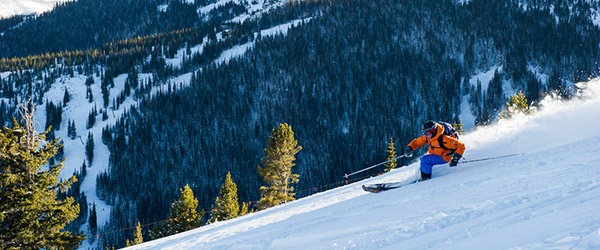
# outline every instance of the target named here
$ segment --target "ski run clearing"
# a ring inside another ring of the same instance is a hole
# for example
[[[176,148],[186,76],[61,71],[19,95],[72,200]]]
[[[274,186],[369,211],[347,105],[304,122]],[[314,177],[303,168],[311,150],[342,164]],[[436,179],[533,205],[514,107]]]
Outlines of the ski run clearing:
[[[376,194],[364,192],[360,186],[364,184],[415,180],[418,175],[418,159],[414,163],[377,177],[354,183],[231,220],[215,223],[190,231],[131,247],[131,249],[600,249],[600,80],[577,84],[587,88],[583,98],[565,102],[547,98],[542,103],[543,107],[531,116],[518,116],[510,120],[503,120],[489,127],[480,127],[460,137],[467,147],[464,157],[469,160],[516,153],[523,155],[492,160],[461,164],[454,168],[443,165],[434,167],[433,179]]]

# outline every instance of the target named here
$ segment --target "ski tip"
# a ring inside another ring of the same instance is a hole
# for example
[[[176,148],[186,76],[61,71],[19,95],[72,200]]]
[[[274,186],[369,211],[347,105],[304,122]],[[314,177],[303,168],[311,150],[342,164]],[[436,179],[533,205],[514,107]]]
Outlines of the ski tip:
[[[367,192],[374,193],[378,193],[382,191],[381,189],[371,187],[370,185],[368,186],[362,185],[362,189]]]

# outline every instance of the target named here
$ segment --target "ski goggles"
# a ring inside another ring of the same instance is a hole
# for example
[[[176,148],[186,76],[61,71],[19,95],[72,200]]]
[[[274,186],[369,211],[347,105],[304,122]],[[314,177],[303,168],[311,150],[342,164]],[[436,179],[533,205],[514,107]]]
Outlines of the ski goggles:
[[[433,128],[426,130],[423,131],[424,135],[427,135],[425,136],[432,134],[436,131],[437,127],[434,126]]]

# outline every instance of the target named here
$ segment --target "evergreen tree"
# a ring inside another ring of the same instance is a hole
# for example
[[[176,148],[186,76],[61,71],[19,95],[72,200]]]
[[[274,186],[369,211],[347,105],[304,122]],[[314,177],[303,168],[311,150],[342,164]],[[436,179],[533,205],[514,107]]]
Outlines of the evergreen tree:
[[[245,215],[249,213],[248,208],[248,204],[244,202],[243,202],[240,209],[239,216],[241,216]]]
[[[106,71],[105,76],[102,80],[101,83],[101,91],[103,98],[104,108],[107,108],[109,104],[110,88],[114,87],[114,82],[112,77],[112,73],[110,71]]]
[[[77,135],[75,123],[74,121],[69,120],[68,124],[68,128],[67,135],[69,138],[73,140],[74,139],[78,136]]]
[[[90,235],[95,236],[96,236],[97,232],[97,213],[96,206],[95,202],[94,202],[91,209],[90,214],[88,221],[89,231],[90,231]],[[90,240],[92,243],[95,238],[96,237],[90,237]],[[85,166],[85,161],[84,163],[84,168]]]
[[[93,102],[93,94],[91,88],[88,86],[86,90],[86,98],[88,98],[88,102],[91,103]]]
[[[388,172],[397,167],[397,160],[396,160],[390,161],[390,160],[391,160],[397,157],[395,146],[393,139],[393,137],[391,137],[386,151],[387,155],[386,161],[389,161],[385,165],[385,172]]]
[[[134,232],[133,239],[133,245],[135,245],[143,243],[143,239],[142,228],[140,223],[139,220],[136,227],[136,231]]]
[[[96,121],[96,115],[95,111],[92,110],[89,114],[88,116],[88,120],[87,123],[86,128],[89,129],[93,127]]]
[[[464,132],[462,120],[461,118],[458,123],[455,121],[452,126],[454,127],[459,135],[463,135],[465,131]]]
[[[133,235],[133,240],[131,241],[130,242],[128,238],[126,241],[126,247],[128,247],[139,244],[143,243],[143,237],[141,229],[141,225],[139,221],[137,222],[136,228]]]
[[[70,96],[68,90],[69,89],[65,89],[63,100],[63,107],[66,107],[66,105],[70,100]]]
[[[76,234],[63,230],[68,223],[76,219],[79,213],[79,205],[74,203],[74,197],[68,197],[62,200],[57,200],[57,193],[67,191],[76,180],[75,175],[65,181],[57,181],[63,166],[63,162],[47,167],[48,160],[54,156],[61,145],[56,140],[43,143],[48,132],[38,133],[34,130],[33,112],[34,108],[27,109],[23,104],[24,127],[20,125],[14,120],[12,129],[5,127],[0,134],[0,163],[0,226],[0,244],[3,249],[76,249],[84,238],[82,231]]]
[[[88,76],[88,78],[86,80],[85,84],[88,88],[89,90],[89,85],[90,87],[93,83],[94,85],[94,80],[92,76]]]
[[[94,155],[94,137],[92,133],[90,132],[88,135],[86,144],[85,148],[86,156],[88,161],[88,165],[91,166],[93,161]]]
[[[218,197],[216,199],[212,212],[210,222],[224,221],[230,219],[237,217],[240,209],[238,201],[237,190],[236,184],[232,181],[230,172],[228,172],[225,181],[222,185],[220,189]]]
[[[297,145],[298,141],[294,139],[294,133],[287,123],[280,125],[272,131],[269,139],[267,148],[264,149],[265,155],[261,162],[262,167],[258,166],[258,174],[262,177],[264,182],[271,186],[268,187],[260,186],[261,198],[257,205],[260,210],[294,200],[294,196],[293,189],[290,185],[299,181],[299,174],[292,174],[292,167],[295,166],[295,155],[303,148]]]
[[[192,191],[188,184],[182,189],[180,189],[180,199],[171,204],[171,209],[169,213],[167,221],[163,223],[160,223],[150,231],[150,239],[156,239],[175,234],[196,228],[203,225],[202,218],[205,213],[203,209],[199,214],[198,209],[198,201],[194,196]]]
[[[518,113],[529,114],[531,111],[530,107],[527,103],[527,98],[523,95],[522,91],[519,91],[519,94],[515,94],[515,95],[509,98],[509,102],[506,103],[506,108],[499,116],[500,119],[507,119],[511,118],[513,114]]]
[[[557,69],[553,69],[549,76],[548,83],[547,82],[548,87],[548,91],[552,91],[559,95],[557,96],[565,97],[565,98],[569,96],[567,90],[563,81],[560,77],[560,74],[559,74]]]
[[[108,114],[106,109],[104,109],[102,113],[102,121],[106,121],[108,118]]]

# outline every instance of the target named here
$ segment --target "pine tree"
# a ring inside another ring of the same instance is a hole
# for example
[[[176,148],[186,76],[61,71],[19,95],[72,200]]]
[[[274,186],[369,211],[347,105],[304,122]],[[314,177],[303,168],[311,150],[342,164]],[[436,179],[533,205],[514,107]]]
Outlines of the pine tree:
[[[388,144],[388,147],[386,151],[387,155],[386,161],[389,161],[385,165],[386,169],[383,171],[388,172],[397,167],[397,160],[395,160],[391,161],[393,159],[397,157],[397,155],[395,149],[395,145],[393,139],[391,136],[390,141]]]
[[[249,213],[248,206],[248,204],[244,202],[243,202],[240,209],[239,216],[243,216]]]
[[[143,238],[141,226],[139,220],[136,226],[136,230],[134,232],[132,241],[128,241],[130,240],[128,238],[126,242],[126,247],[127,247],[143,243]]]
[[[37,133],[34,128],[33,114],[34,107],[26,108],[24,104],[22,115],[24,122],[23,127],[14,120],[12,129],[5,127],[0,133],[0,176],[0,245],[4,249],[76,249],[85,238],[82,231],[76,234],[63,230],[68,223],[76,219],[79,213],[79,205],[74,203],[74,197],[68,197],[62,200],[57,200],[57,193],[67,191],[76,180],[75,175],[64,181],[57,181],[63,166],[63,161],[59,162],[55,165],[47,165],[49,159],[55,155],[60,144],[55,140],[44,143],[47,132]]]
[[[299,174],[292,174],[292,167],[295,166],[295,155],[303,148],[297,145],[298,141],[294,139],[294,133],[289,125],[286,123],[280,125],[272,131],[269,139],[267,148],[264,149],[265,155],[261,162],[262,167],[258,166],[258,173],[263,178],[263,182],[268,183],[269,187],[260,186],[261,198],[257,205],[260,210],[294,200],[293,188],[289,185],[299,181]]]
[[[202,218],[205,213],[203,209],[199,214],[198,209],[198,201],[194,196],[192,191],[188,184],[182,189],[180,189],[180,199],[171,204],[171,209],[169,213],[168,218],[165,223],[160,223],[150,231],[150,239],[156,239],[193,229],[203,225]]]
[[[526,103],[528,102],[526,98],[523,94],[522,91],[519,91],[519,94],[515,94],[515,95],[509,98],[509,102],[506,103],[506,110],[502,111],[500,115],[499,116],[500,119],[507,119],[511,118],[513,114],[518,113],[528,114],[532,111],[531,110],[530,106]]]
[[[88,135],[87,141],[85,147],[86,157],[88,161],[88,165],[91,166],[92,166],[92,164],[94,156],[94,137],[92,133],[90,132]]]
[[[101,87],[101,91],[103,98],[104,108],[107,108],[109,104],[109,101],[110,91],[108,87],[109,86],[107,81],[102,81]]]
[[[91,89],[88,85],[86,92],[86,98],[87,98],[89,103],[92,103],[93,101],[93,94]]]
[[[93,111],[91,111],[88,116],[88,119],[87,123],[86,128],[89,129],[93,127],[96,121],[96,113]]]
[[[66,105],[70,100],[70,96],[68,90],[69,89],[65,89],[63,100],[63,107],[66,107]]]
[[[91,209],[90,214],[88,221],[89,229],[91,235],[94,236],[97,234],[97,213],[96,206],[95,202],[94,202]],[[92,243],[94,241],[92,240],[96,238],[95,237],[91,237],[90,239]]]
[[[85,85],[89,87],[90,86],[93,84],[94,84],[94,80],[92,76],[88,76],[88,78],[86,80]]]
[[[225,183],[223,183],[220,189],[218,197],[216,199],[212,212],[210,222],[222,221],[234,218],[238,216],[240,208],[238,203],[237,188],[236,184],[232,181],[230,172],[228,172],[226,176]]]
[[[462,119],[460,119],[458,123],[455,121],[452,126],[454,127],[459,135],[463,135],[465,131],[463,128],[463,126]]]
[[[68,125],[68,129],[67,134],[69,138],[73,140],[77,137],[76,126],[74,121],[69,120]]]

